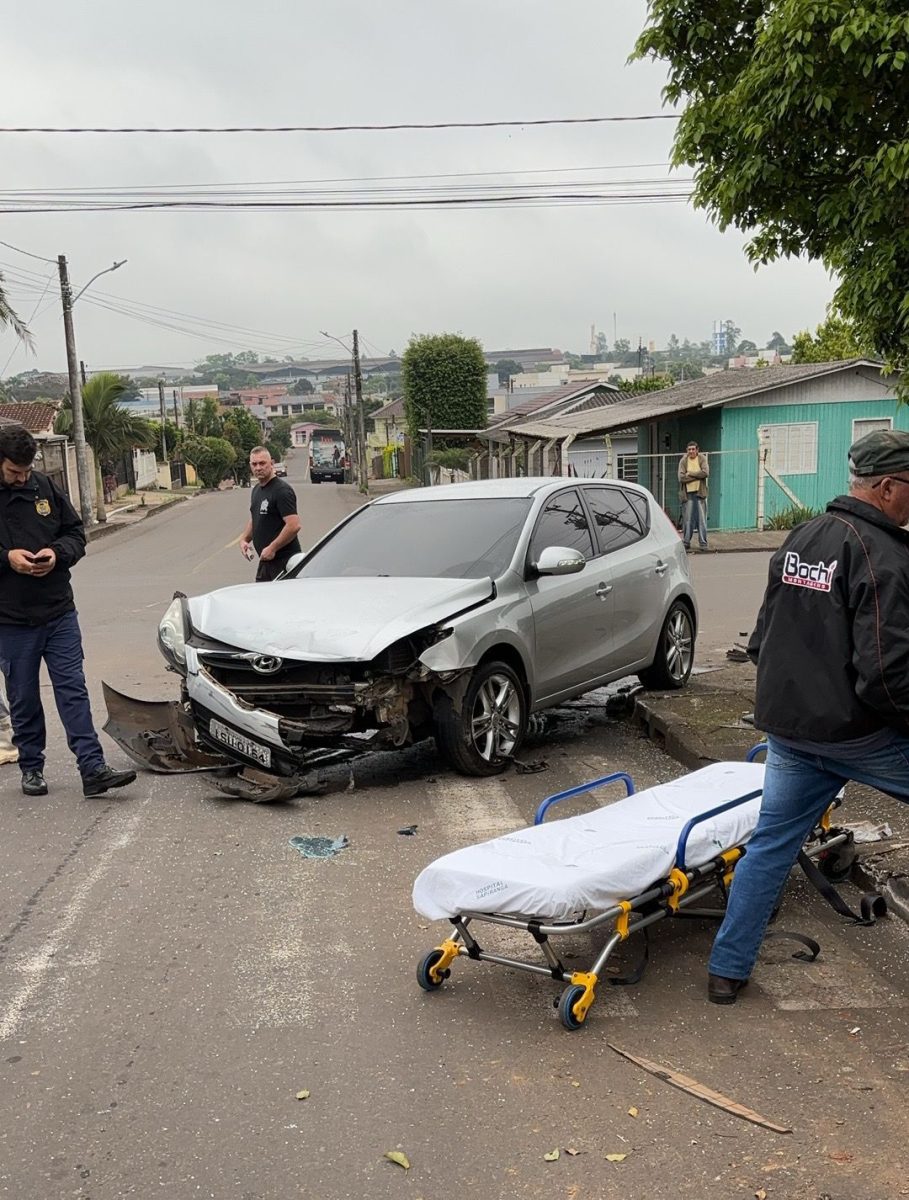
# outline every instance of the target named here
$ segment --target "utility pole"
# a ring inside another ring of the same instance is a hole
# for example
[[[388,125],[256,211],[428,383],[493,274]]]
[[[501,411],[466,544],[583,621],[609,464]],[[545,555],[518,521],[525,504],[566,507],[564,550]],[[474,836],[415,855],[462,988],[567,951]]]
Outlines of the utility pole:
[[[162,454],[164,462],[167,463],[168,459],[166,433],[166,404],[164,390],[164,383],[163,379],[158,379],[158,385],[161,425]]]
[[[80,371],[82,387],[84,388],[87,382],[86,375],[86,371],[84,361],[80,360],[79,367],[80,365]]]
[[[348,371],[345,381],[343,417],[343,431],[351,466],[351,483],[354,478],[354,472],[357,466],[358,458],[354,435],[354,425],[352,417],[352,398],[351,375]]]
[[[91,484],[87,456],[84,423],[82,393],[80,383],[72,317],[73,298],[65,255],[59,255],[58,259],[69,384],[72,414],[72,436],[75,453],[81,518],[86,531],[95,523],[91,502]]]
[[[359,468],[359,489],[361,493],[368,493],[366,454],[365,423],[359,350],[358,330],[353,329],[354,382],[355,386],[357,413],[357,433]]]

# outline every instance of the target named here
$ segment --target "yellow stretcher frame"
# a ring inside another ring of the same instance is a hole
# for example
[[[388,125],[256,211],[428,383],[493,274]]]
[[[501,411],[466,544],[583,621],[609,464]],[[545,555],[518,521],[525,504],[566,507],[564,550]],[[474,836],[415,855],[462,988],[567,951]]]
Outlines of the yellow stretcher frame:
[[[696,869],[684,865],[684,845],[691,825],[755,796],[753,792],[701,815],[688,824],[679,840],[678,864],[665,879],[656,882],[639,895],[622,901],[593,916],[570,921],[554,921],[466,910],[450,920],[454,928],[452,934],[420,959],[417,968],[417,981],[426,993],[438,990],[449,976],[456,958],[465,957],[543,976],[566,984],[556,1004],[560,1021],[569,1032],[579,1030],[585,1023],[605,967],[617,947],[634,933],[643,931],[660,921],[683,913],[687,916],[722,917],[727,891],[737,864],[745,853],[745,845],[732,846]],[[474,924],[488,924],[526,931],[535,940],[545,963],[512,958],[485,950],[470,929]],[[582,933],[603,929],[611,931],[586,972],[565,968],[549,940],[560,935]],[[839,803],[838,799],[826,812],[806,845],[805,854],[813,859],[849,841],[850,833],[831,828],[830,814]],[[544,799],[537,811],[535,824],[540,823],[551,804],[613,782],[624,782],[628,794],[634,794],[634,784],[628,775],[619,772]],[[719,893],[723,908],[702,908],[699,903]],[[763,742],[749,751],[748,762],[767,748]]]

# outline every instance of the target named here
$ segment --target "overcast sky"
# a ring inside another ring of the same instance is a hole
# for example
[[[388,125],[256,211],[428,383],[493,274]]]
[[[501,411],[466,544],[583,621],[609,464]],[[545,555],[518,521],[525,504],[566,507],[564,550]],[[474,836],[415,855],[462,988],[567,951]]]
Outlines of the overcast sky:
[[[319,330],[345,338],[355,325],[377,352],[402,351],[411,333],[456,331],[479,338],[487,348],[544,346],[586,352],[592,322],[609,335],[663,343],[671,333],[697,341],[709,337],[714,320],[730,318],[761,346],[776,328],[786,336],[821,321],[833,287],[820,265],[797,262],[752,271],[737,233],[721,234],[685,203],[648,205],[373,212],[128,212],[0,215],[0,239],[51,259],[65,252],[76,287],[117,258],[128,264],[96,283],[76,306],[77,351],[90,367],[191,363],[209,353],[250,348],[320,356],[333,350]],[[329,4],[300,0],[158,0],[152,5],[123,4],[123,0],[46,1],[7,7],[4,19],[3,125],[168,125],[315,124],[497,120],[659,113],[662,66],[625,63],[647,11],[643,0],[467,0],[444,5],[418,0],[334,0]],[[630,179],[666,177],[669,156],[673,121],[508,129],[257,135],[97,136],[3,135],[1,189],[125,187],[594,168],[573,178]],[[22,318],[34,319],[38,355],[28,358],[8,332],[0,335],[0,377],[33,366],[63,370],[65,361],[55,279],[40,299],[52,266],[0,247],[9,295]],[[260,337],[218,329],[219,342],[188,318],[163,318],[191,334],[153,326],[86,303],[106,295],[263,333]],[[568,174],[552,177],[561,189],[573,181]]]

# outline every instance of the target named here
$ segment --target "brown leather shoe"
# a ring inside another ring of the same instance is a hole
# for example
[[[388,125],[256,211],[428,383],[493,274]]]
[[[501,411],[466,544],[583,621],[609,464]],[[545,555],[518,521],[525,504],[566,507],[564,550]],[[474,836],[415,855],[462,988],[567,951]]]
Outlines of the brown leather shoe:
[[[708,974],[708,998],[710,1002],[723,1005],[730,1005],[736,1002],[737,994],[747,985],[748,980],[734,979]]]

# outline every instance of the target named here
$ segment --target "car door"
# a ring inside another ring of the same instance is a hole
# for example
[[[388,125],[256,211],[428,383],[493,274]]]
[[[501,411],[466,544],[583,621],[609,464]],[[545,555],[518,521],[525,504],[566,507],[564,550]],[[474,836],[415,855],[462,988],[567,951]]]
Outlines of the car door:
[[[536,561],[541,551],[549,546],[562,546],[579,550],[588,559],[583,571],[573,575],[530,578],[526,584],[534,621],[534,648],[535,702],[551,702],[560,695],[578,691],[583,683],[602,674],[611,652],[612,588],[602,569],[603,556],[599,554],[587,513],[576,487],[558,492],[549,498],[536,521],[528,552],[528,565]]]
[[[599,548],[606,560],[613,589],[613,633],[608,670],[613,672],[626,668],[631,669],[648,661],[667,610],[671,575],[669,558],[661,553],[659,545],[652,533],[649,503],[645,495],[619,486],[603,484],[584,484],[582,492],[590,513]]]

